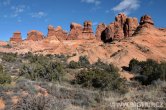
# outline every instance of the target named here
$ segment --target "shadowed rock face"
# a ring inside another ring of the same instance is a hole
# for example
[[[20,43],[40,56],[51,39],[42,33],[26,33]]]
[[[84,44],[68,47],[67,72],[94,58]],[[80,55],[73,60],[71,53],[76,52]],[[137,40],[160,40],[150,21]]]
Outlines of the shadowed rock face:
[[[62,40],[66,40],[67,38],[67,32],[62,29],[63,28],[59,26],[55,28],[53,26],[49,25],[48,28],[48,33],[47,38],[50,39],[57,39],[61,41]]]
[[[43,33],[35,30],[33,30],[29,32],[28,32],[27,36],[28,34],[27,40],[38,41],[42,40],[43,38]]]
[[[22,41],[21,34],[21,32],[17,31],[18,32],[14,32],[12,37],[10,38],[10,42],[18,43]]]
[[[104,34],[101,39],[105,42],[109,42],[113,40],[119,40],[124,38],[124,32],[123,28],[124,30],[124,25],[126,21],[127,17],[125,14],[121,13],[119,14],[115,17],[115,21],[107,26],[103,33]]]
[[[126,16],[125,14],[121,13],[119,14],[115,17],[115,21],[107,26],[103,32],[100,32],[101,36],[100,36],[102,41],[107,42],[111,42],[113,40],[120,40],[127,37],[131,37],[137,28],[138,26],[138,22],[137,18],[131,18]],[[99,40],[99,36],[97,36],[97,37]],[[97,34],[99,35],[99,33]]]
[[[130,17],[126,19],[126,21],[124,29],[124,33],[125,37],[131,37],[134,33],[139,25],[138,22],[137,18],[132,18]]]
[[[77,40],[79,35],[81,35],[83,30],[83,26],[79,24],[75,23],[71,23],[70,28],[70,32],[67,39],[70,40]]]
[[[115,23],[116,21],[119,25],[119,28],[122,28],[122,30],[126,21],[127,17],[124,13],[121,13],[119,14],[115,17]]]
[[[104,29],[105,30],[107,26],[103,23],[101,23],[97,26],[96,33],[96,39],[100,41],[101,41],[102,36],[103,34]]]

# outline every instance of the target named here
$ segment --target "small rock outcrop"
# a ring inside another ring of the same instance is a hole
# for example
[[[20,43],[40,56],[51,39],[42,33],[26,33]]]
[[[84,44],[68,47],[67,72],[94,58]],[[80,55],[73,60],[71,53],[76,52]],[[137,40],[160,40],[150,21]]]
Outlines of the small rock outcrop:
[[[62,29],[62,27],[58,26],[55,28],[53,26],[49,25],[48,28],[48,33],[47,38],[50,39],[57,39],[61,41],[62,40],[66,40],[67,38],[67,32]]]
[[[10,42],[15,43],[23,42],[22,41],[21,32],[17,31],[18,32],[14,32],[12,37],[10,38]]]
[[[84,24],[84,26],[81,25],[76,23],[71,23],[70,28],[70,32],[67,39],[70,40],[79,40],[83,39],[86,40],[95,39],[95,36],[92,29],[92,22],[90,21],[85,21]]]
[[[149,15],[145,15],[143,16],[142,16],[140,21],[140,25],[147,24],[145,23],[149,24],[154,25],[154,23],[152,19]]]
[[[90,21],[85,21],[84,24],[83,33],[89,33],[93,34],[92,26],[92,22]]]
[[[85,40],[95,39],[95,36],[92,29],[92,22],[90,21],[85,21],[84,24],[83,30],[81,35],[78,36],[78,39],[87,39]]]
[[[144,27],[149,28],[154,26],[154,23],[152,19],[149,15],[146,15],[142,16],[140,20],[140,24],[139,28],[140,28]]]
[[[70,32],[67,39],[70,40],[77,40],[79,35],[81,35],[83,31],[83,26],[79,24],[75,23],[71,23],[70,28]]]
[[[134,33],[139,25],[138,22],[137,18],[133,18],[129,17],[126,19],[126,22],[124,28],[124,36],[127,37],[131,37]]]
[[[104,23],[100,23],[97,27],[96,32],[96,39],[100,41],[101,41],[101,36],[103,36],[103,32],[106,28],[107,27]]]
[[[134,34],[136,35],[137,34],[144,32],[144,30],[154,28],[154,23],[152,19],[149,15],[145,15],[141,17],[140,21],[139,25],[140,24],[137,28]]]
[[[119,24],[119,27],[123,29],[124,25],[126,21],[127,17],[124,13],[119,13],[115,18],[115,22]]]
[[[27,36],[27,40],[38,41],[42,40],[43,38],[43,33],[35,30],[31,30],[33,31],[28,32]]]
[[[51,25],[49,25],[48,28],[48,35],[47,36],[49,37],[54,36],[54,27]]]

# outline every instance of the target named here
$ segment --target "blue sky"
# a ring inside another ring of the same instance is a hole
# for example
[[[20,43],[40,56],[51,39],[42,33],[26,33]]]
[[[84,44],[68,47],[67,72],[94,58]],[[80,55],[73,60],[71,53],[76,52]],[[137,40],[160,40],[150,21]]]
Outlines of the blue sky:
[[[10,37],[11,37],[13,32],[17,31],[21,31],[22,33],[22,37],[26,39],[27,33],[28,31],[33,30],[38,30],[42,32],[43,32],[45,36],[47,33],[47,28],[49,24],[53,25],[54,27],[58,26],[62,26],[63,30],[69,31],[70,29],[70,23],[72,22],[76,22],[82,24],[86,20],[91,20],[93,23],[94,32],[97,24],[103,22],[106,24],[108,24],[114,21],[115,15],[116,15],[120,12],[125,12],[128,16],[140,18],[142,15],[147,14],[151,15],[157,27],[166,27],[166,0],[0,0],[0,39],[6,41],[8,41]]]

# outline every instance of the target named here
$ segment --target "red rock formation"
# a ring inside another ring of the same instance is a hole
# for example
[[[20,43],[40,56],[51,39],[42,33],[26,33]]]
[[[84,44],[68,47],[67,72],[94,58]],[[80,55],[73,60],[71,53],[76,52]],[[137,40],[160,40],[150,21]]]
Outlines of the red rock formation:
[[[145,15],[141,17],[140,22],[140,26],[137,28],[144,28],[142,27],[149,28],[154,27],[154,23],[151,17],[147,15]]]
[[[106,29],[102,32],[103,34],[101,35],[101,39],[105,42],[111,42],[113,40],[120,40],[126,37],[131,37],[137,28],[138,26],[138,20],[135,18],[131,18],[126,16],[125,14],[121,13],[119,14],[115,17],[115,21],[106,27]]]
[[[131,37],[133,35],[137,28],[139,24],[138,25],[138,21],[137,18],[133,18],[129,17],[126,19],[126,21],[124,29],[124,33],[125,37]]]
[[[145,16],[142,16],[140,21],[140,25],[147,24],[145,23],[149,24],[154,25],[154,22],[153,22],[151,17],[147,15],[143,15]]]
[[[51,25],[49,25],[48,28],[48,35],[47,36],[49,37],[54,36],[54,27]]]
[[[81,35],[78,36],[79,39],[87,39],[85,40],[95,39],[95,36],[92,29],[92,22],[90,21],[85,21],[84,23],[84,27]]]
[[[92,22],[90,21],[85,21],[84,23],[84,27],[82,27],[82,25],[76,23],[72,23],[70,26],[70,31],[69,35],[67,39],[71,40],[86,39],[87,40],[96,38],[93,36],[95,36],[92,29]]]
[[[166,28],[157,28],[161,31],[166,32]]]
[[[62,29],[62,27],[58,26],[58,27],[54,29],[54,34],[58,39],[59,40],[66,40],[67,38],[67,32]]]
[[[143,32],[144,30],[154,28],[154,23],[151,17],[147,15],[143,15],[145,16],[142,16],[140,20],[140,24],[137,28],[137,29],[134,33],[134,34],[138,34]]]
[[[35,30],[31,30],[33,31],[28,32],[28,35],[27,40],[29,40],[38,41],[43,39],[43,33]]]
[[[83,26],[79,24],[75,23],[71,23],[70,27],[70,31],[69,35],[67,39],[70,40],[74,40],[78,39],[78,36],[82,34],[83,28]]]
[[[84,24],[83,33],[93,33],[92,26],[92,22],[90,21],[85,21]]]
[[[61,41],[62,40],[66,40],[67,38],[67,32],[65,31],[59,26],[56,28],[52,27],[54,26],[49,25],[48,28],[48,33],[47,38],[52,39],[57,39]]]
[[[119,25],[119,27],[123,29],[124,25],[126,21],[127,17],[124,13],[119,13],[115,18],[115,23],[116,21]]]
[[[104,35],[100,37],[103,37],[101,39],[105,42],[111,42],[113,40],[119,40],[124,38],[124,32],[123,28],[124,30],[124,25],[126,21],[127,17],[125,14],[122,13],[118,14],[115,18],[115,22],[114,22],[107,26],[107,27],[104,31]]]
[[[22,41],[21,34],[21,32],[17,31],[18,32],[14,32],[12,37],[10,38],[10,42],[18,43]]]
[[[104,29],[105,30],[107,26],[103,23],[101,23],[97,26],[96,33],[96,39],[100,41],[101,41],[101,37],[103,34]]]

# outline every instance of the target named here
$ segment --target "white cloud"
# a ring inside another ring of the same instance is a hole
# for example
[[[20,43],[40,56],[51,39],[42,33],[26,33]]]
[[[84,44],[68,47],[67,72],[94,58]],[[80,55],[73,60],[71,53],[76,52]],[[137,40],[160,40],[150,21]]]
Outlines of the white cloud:
[[[123,12],[127,14],[128,14],[132,13],[130,12],[133,11],[139,8],[140,4],[140,1],[138,0],[122,0],[119,4],[112,9],[114,11],[119,12]]]
[[[46,16],[48,15],[44,12],[41,11],[33,13],[30,14],[32,18],[41,18]]]
[[[110,10],[105,10],[105,13],[110,13]]]
[[[6,0],[1,3],[5,6],[10,5],[11,1],[12,0]]]
[[[24,5],[19,5],[17,6],[12,6],[11,9],[13,10],[12,17],[16,17],[20,15],[19,14],[23,13],[27,7]]]
[[[98,5],[102,2],[99,0],[81,0],[81,2],[88,3],[89,4],[93,4]]]

